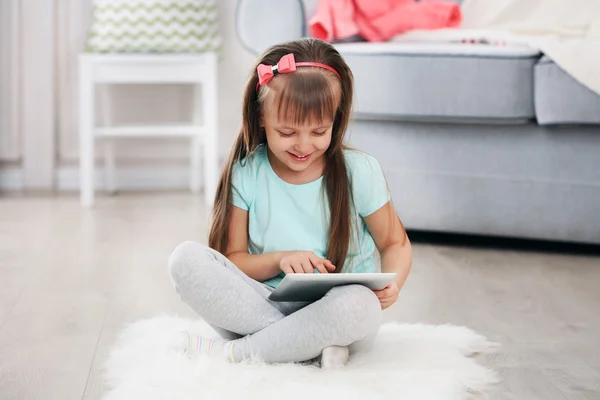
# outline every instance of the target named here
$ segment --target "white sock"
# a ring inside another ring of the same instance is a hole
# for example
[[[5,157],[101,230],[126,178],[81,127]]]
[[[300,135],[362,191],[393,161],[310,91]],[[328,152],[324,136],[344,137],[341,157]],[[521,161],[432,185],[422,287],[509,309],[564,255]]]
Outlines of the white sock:
[[[182,341],[185,354],[193,357],[199,355],[207,355],[212,357],[216,357],[220,359],[225,359],[230,362],[236,362],[234,352],[234,341],[229,341],[217,339],[205,338],[187,331],[186,329],[181,332]]]
[[[322,349],[321,362],[321,369],[332,369],[339,368],[343,366],[348,362],[349,358],[349,350],[347,346],[330,346]]]

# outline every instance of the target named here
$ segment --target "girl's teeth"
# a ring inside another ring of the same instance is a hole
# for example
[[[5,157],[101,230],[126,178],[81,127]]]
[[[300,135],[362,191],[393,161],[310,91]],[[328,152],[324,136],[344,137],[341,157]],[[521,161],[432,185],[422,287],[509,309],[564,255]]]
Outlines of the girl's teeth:
[[[304,159],[309,157],[310,155],[311,154],[302,155],[298,155],[293,153],[289,153],[291,154],[295,157],[299,159]]]

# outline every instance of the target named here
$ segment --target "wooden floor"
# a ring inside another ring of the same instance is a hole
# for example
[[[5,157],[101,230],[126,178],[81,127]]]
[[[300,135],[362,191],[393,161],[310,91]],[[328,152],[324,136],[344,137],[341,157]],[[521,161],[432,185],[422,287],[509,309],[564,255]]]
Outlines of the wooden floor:
[[[174,294],[166,270],[166,261],[171,249],[184,240],[206,241],[207,215],[200,198],[182,194],[137,195],[122,194],[111,198],[99,196],[97,207],[92,211],[81,209],[75,197],[45,198],[0,198],[0,399],[98,399],[103,395],[101,368],[115,335],[123,323],[167,312],[194,315]],[[600,257],[420,244],[415,244],[413,270],[397,304],[385,312],[385,319],[413,322],[464,324],[502,343],[502,352],[483,360],[495,367],[504,379],[492,399],[578,399],[600,400]]]

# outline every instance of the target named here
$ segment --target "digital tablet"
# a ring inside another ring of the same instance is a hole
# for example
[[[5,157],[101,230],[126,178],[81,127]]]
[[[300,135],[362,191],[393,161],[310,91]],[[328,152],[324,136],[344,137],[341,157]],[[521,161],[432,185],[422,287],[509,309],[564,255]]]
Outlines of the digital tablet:
[[[281,282],[269,296],[269,300],[280,302],[295,301],[315,301],[321,298],[331,289],[337,286],[356,284],[363,285],[373,290],[381,290],[396,279],[397,273],[330,273],[324,274],[314,273],[291,273],[286,275]]]

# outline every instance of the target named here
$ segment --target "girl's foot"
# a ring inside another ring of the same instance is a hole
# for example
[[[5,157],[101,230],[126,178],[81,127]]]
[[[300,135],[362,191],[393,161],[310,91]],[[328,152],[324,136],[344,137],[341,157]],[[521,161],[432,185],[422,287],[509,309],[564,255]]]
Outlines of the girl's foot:
[[[348,362],[349,358],[349,350],[347,346],[330,346],[322,349],[321,362],[321,369],[334,369],[339,368],[343,366]]]
[[[220,359],[224,359],[230,362],[235,362],[234,349],[234,341],[228,341],[216,339],[204,338],[186,330],[180,331],[182,344],[184,349],[184,353],[190,357],[194,357],[201,354],[206,355]]]

